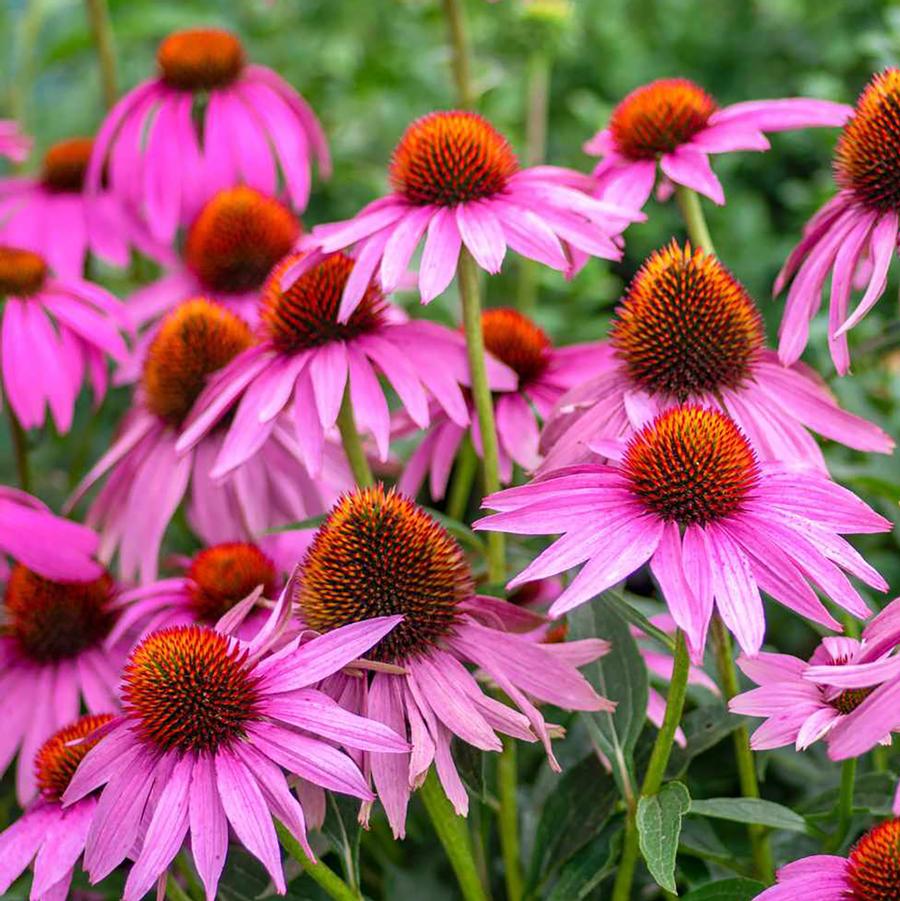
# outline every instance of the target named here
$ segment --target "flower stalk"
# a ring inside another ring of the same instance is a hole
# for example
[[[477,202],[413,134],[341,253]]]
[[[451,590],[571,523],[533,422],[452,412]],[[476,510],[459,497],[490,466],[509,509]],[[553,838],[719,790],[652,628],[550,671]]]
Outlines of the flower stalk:
[[[113,34],[107,0],[85,0],[86,11],[95,45],[99,65],[101,89],[105,106],[109,109],[113,107],[118,97],[118,89],[117,66],[115,54]]]
[[[372,486],[375,482],[354,418],[348,383],[345,389],[337,421],[339,431],[346,456],[356,483],[361,488]]]
[[[699,196],[696,192],[681,185],[676,185],[676,200],[685,223],[691,243],[710,254],[717,254],[703,212]]]
[[[7,404],[7,412],[19,486],[23,491],[30,492],[31,484],[28,445],[27,435],[11,406]]]
[[[841,848],[848,834],[852,819],[854,790],[857,767],[857,758],[848,758],[842,763],[839,795],[837,803],[838,823],[835,831],[825,843],[825,849],[827,853],[835,853]]]
[[[473,109],[475,97],[471,79],[469,45],[462,0],[443,0],[444,14],[448,29],[451,52],[451,67],[459,106],[463,109]]]
[[[498,759],[497,771],[499,802],[499,830],[507,897],[508,901],[519,901],[523,898],[524,886],[521,868],[517,796],[517,754],[515,740],[504,736],[502,751]]]
[[[330,897],[336,901],[361,901],[362,896],[359,892],[354,890],[324,862],[320,860],[311,862],[297,841],[281,823],[276,823],[280,843],[291,856],[301,864],[305,873],[311,877],[326,893]]]

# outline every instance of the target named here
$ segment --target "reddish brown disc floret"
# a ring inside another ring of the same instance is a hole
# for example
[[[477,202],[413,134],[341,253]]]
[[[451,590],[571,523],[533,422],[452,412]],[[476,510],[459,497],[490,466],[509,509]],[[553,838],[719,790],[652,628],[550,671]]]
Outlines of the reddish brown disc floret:
[[[891,819],[876,826],[860,838],[849,854],[847,876],[853,893],[847,896],[855,901],[896,901],[900,896],[900,819]]]
[[[245,55],[240,41],[231,33],[218,29],[189,29],[175,32],[163,40],[157,51],[157,60],[163,80],[171,87],[186,91],[211,90],[229,85],[240,75],[245,63]]]
[[[43,257],[31,251],[0,245],[0,301],[8,296],[19,297],[28,297],[39,293],[44,286],[48,272],[47,265]]]
[[[73,723],[58,731],[42,745],[35,757],[35,772],[38,788],[45,799],[58,802],[67,789],[78,766],[86,755],[96,744],[99,739],[92,737],[99,729],[109,723],[113,718],[112,714],[84,715]]]
[[[514,309],[506,308],[491,308],[482,313],[482,328],[486,350],[516,373],[522,386],[543,374],[549,363],[549,355],[552,345],[546,333],[531,320]]]
[[[83,186],[93,146],[93,138],[81,137],[66,140],[52,145],[45,155],[43,162],[42,182],[45,187],[53,191],[64,192],[80,192]]]
[[[264,597],[272,597],[276,589],[277,574],[274,564],[256,545],[245,542],[228,542],[205,549],[196,554],[186,574],[190,583],[189,594],[191,605],[198,620],[215,622],[235,605],[262,585]]]

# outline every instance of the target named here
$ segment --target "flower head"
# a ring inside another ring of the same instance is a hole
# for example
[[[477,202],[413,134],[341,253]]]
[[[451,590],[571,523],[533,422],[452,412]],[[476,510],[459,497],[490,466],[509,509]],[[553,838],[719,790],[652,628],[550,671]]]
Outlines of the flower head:
[[[659,413],[679,404],[696,403],[716,407],[727,413],[752,440],[762,461],[793,462],[825,471],[824,456],[808,429],[857,449],[887,453],[894,447],[891,438],[875,425],[840,409],[827,388],[810,370],[799,365],[784,367],[766,346],[763,323],[756,304],[733,274],[713,255],[674,241],[648,258],[632,280],[616,310],[609,337],[607,357],[598,357],[598,374],[563,396],[550,418],[541,443],[546,454],[545,470],[586,460],[603,452],[608,443],[625,439]]]
[[[637,87],[613,109],[608,125],[584,145],[585,152],[603,158],[594,170],[597,196],[639,208],[645,204],[654,187],[657,162],[668,182],[691,188],[720,204],[724,204],[724,191],[709,163],[708,154],[745,150],[767,150],[770,145],[764,133],[818,126],[841,126],[850,114],[849,106],[825,101],[800,98],[753,101],[722,107],[701,87],[684,78],[665,78]]]
[[[751,444],[733,421],[717,410],[690,405],[671,408],[637,431],[623,448],[608,447],[609,462],[553,470],[526,485],[486,497],[484,506],[501,511],[478,522],[476,528],[531,534],[564,534],[509,583],[510,587],[586,564],[551,608],[551,614],[561,614],[607,590],[648,561],[676,624],[685,631],[695,659],[700,659],[714,605],[747,654],[759,652],[765,625],[760,589],[800,614],[839,630],[840,626],[815,597],[810,581],[839,605],[864,618],[870,612],[842,570],[883,591],[887,584],[841,536],[844,532],[884,531],[889,524],[855,496],[814,470],[800,470],[778,463],[760,463]]]
[[[84,758],[62,797],[67,807],[104,785],[86,842],[84,864],[93,881],[103,878],[130,855],[136,858],[123,891],[126,901],[142,899],[190,836],[191,854],[209,899],[215,898],[227,851],[229,831],[264,865],[280,894],[286,889],[273,817],[285,825],[312,860],[303,808],[289,789],[285,771],[319,788],[347,793],[369,801],[373,797],[360,770],[340,747],[394,754],[406,751],[407,743],[386,726],[347,712],[312,685],[356,660],[398,623],[397,617],[375,618],[300,644],[299,637],[276,654],[268,653],[285,627],[290,593],[286,589],[266,624],[251,642],[244,642],[215,630],[191,624],[154,631],[133,649],[122,676],[123,711]]]
[[[900,182],[896,175],[896,164],[900,157],[900,133],[894,112],[900,99],[900,69],[890,68],[874,76],[863,91],[839,139],[835,153],[834,174],[839,190],[807,223],[801,240],[787,259],[774,286],[777,295],[792,278],[780,332],[779,355],[788,364],[799,358],[808,340],[809,323],[820,307],[823,288],[830,274],[831,278],[828,325],[829,349],[839,374],[849,371],[850,361],[846,333],[870,311],[885,290],[890,262],[895,252],[900,218]],[[857,274],[864,275],[865,290],[852,314],[849,310],[850,297]]]
[[[45,423],[48,407],[59,432],[66,433],[71,426],[76,400],[86,376],[90,379],[96,401],[102,400],[107,387],[107,357],[123,362],[128,352],[121,332],[125,324],[124,309],[116,298],[98,285],[73,277],[57,277],[41,254],[23,248],[0,245],[0,296],[4,301],[2,313],[2,348],[0,355],[3,391],[24,428],[37,428]]]
[[[611,709],[609,702],[598,696],[575,668],[604,654],[608,644],[598,640],[545,645],[511,630],[541,621],[502,600],[475,595],[473,577],[460,547],[444,528],[412,501],[379,485],[347,494],[335,505],[307,552],[296,583],[295,600],[303,622],[326,634],[377,614],[402,614],[403,622],[369,651],[369,656],[402,669],[377,671],[367,687],[336,679],[327,686],[328,692],[368,710],[368,715],[409,736],[413,751],[401,758],[372,753],[367,757],[372,777],[395,834],[403,836],[409,793],[420,785],[433,762],[446,793],[460,814],[467,810],[467,796],[453,762],[450,746],[452,736],[483,750],[500,750],[499,732],[529,741],[542,740],[553,765],[549,727],[531,698],[573,709]],[[475,664],[506,693],[515,707],[501,705],[486,695],[464,664]]]
[[[159,243],[171,245],[177,230],[193,221],[205,202],[218,191],[244,183],[266,194],[274,194],[281,178],[292,206],[302,211],[308,202],[312,159],[316,158],[321,174],[328,176],[330,164],[325,136],[312,110],[294,89],[271,69],[248,62],[242,45],[236,35],[218,29],[194,29],[172,33],[161,42],[158,52],[159,77],[145,81],[123,97],[112,110],[98,133],[87,176],[88,191],[97,192],[105,178],[109,189]]]
[[[420,241],[425,237],[418,284],[423,304],[445,291],[455,273],[461,247],[465,245],[480,267],[494,274],[500,270],[507,248],[571,275],[589,254],[617,260],[621,255],[619,235],[629,223],[643,217],[633,209],[595,200],[584,192],[590,181],[575,171],[547,166],[522,169],[505,137],[483,117],[473,112],[455,110],[430,113],[410,123],[394,150],[388,173],[393,193],[365,207],[351,220],[316,227],[304,247],[326,254],[356,245],[357,276],[346,284],[338,316],[343,322],[357,306],[374,275],[387,294],[397,287]],[[315,260],[315,253],[283,274],[287,284]]]

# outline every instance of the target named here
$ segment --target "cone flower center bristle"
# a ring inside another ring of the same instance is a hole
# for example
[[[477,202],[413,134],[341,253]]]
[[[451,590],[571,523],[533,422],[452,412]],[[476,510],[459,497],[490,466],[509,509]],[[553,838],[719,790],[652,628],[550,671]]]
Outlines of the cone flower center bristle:
[[[163,40],[157,51],[157,60],[162,78],[169,87],[191,92],[216,89],[229,85],[240,75],[245,63],[245,55],[240,41],[231,33],[218,29],[189,29],[175,32]]]
[[[47,580],[18,563],[13,568],[6,585],[4,600],[6,621],[4,631],[15,639],[22,652],[31,659],[40,662],[49,662],[74,657],[86,649],[100,644],[109,632],[116,618],[112,608],[113,582],[108,573],[91,582],[58,582]]]
[[[80,192],[83,186],[93,145],[93,138],[82,137],[69,139],[55,144],[46,152],[43,162],[42,182],[45,187],[53,191],[64,192]]]
[[[347,624],[379,616],[401,614],[406,618],[366,655],[375,659],[396,662],[428,651],[429,647],[452,629],[458,614],[457,606],[475,591],[469,566],[459,545],[442,526],[412,501],[380,485],[349,493],[338,502],[321,527],[307,553],[295,596],[305,623],[323,633]]]
[[[875,690],[875,686],[855,689],[846,689],[839,694],[830,702],[832,706],[841,713],[846,715],[851,713]]]
[[[240,294],[258,290],[276,263],[290,251],[301,233],[300,222],[288,208],[274,198],[247,186],[239,186],[219,192],[204,206],[188,230],[184,251],[185,262],[206,290],[217,293]]]
[[[617,310],[610,334],[611,343],[624,363],[632,380],[651,394],[661,393],[682,401],[705,393],[741,387],[750,376],[752,367],[764,345],[764,327],[756,306],[743,287],[716,257],[687,245],[683,249],[674,241],[649,257],[635,276]]]
[[[332,254],[296,279],[290,287],[282,288],[282,274],[301,257],[299,252],[287,257],[273,269],[261,292],[260,318],[266,332],[278,349],[284,352],[294,352],[319,346],[335,341],[349,340],[377,329],[384,323],[385,299],[373,280],[346,323],[338,323],[338,314],[342,293],[354,266],[354,259],[343,253]]]
[[[732,420],[720,412],[693,406],[672,409],[660,415],[631,439],[622,464],[622,469],[634,492],[649,511],[664,520],[686,525],[705,525],[737,513],[758,479],[757,461],[749,444]]]
[[[190,604],[198,620],[214,622],[261,585],[265,596],[271,598],[275,593],[277,576],[274,564],[256,545],[243,542],[222,543],[196,553],[186,575],[190,582],[189,593]]]
[[[880,212],[900,211],[900,69],[892,68],[874,76],[859,97],[853,115],[844,127],[836,148],[835,165],[835,178],[841,188],[851,191],[857,200],[865,206]]]
[[[44,285],[48,274],[46,262],[39,254],[26,250],[0,245],[0,300],[7,296],[22,297],[30,297],[40,292]]]
[[[90,736],[113,719],[112,714],[84,715],[73,723],[58,731],[42,745],[34,760],[36,781],[40,792],[45,799],[51,801],[58,801],[65,792],[78,766],[86,755],[98,742]]]
[[[236,641],[210,629],[198,626],[181,626],[153,632],[135,648],[125,668],[122,681],[122,698],[125,711],[135,722],[139,736],[156,750],[201,751],[214,752],[244,735],[247,724],[259,716],[259,694],[247,653]]]
[[[707,126],[710,117],[718,108],[716,102],[700,87],[687,79],[672,78],[657,80],[633,90],[615,108],[610,118],[609,129],[619,152],[631,160],[656,159],[659,155],[673,151],[679,146],[690,141],[695,135]]]
[[[148,349],[144,364],[142,384],[148,409],[166,422],[177,427],[184,421],[211,374],[222,368],[253,343],[252,331],[238,316],[223,307],[205,299],[195,299],[184,303],[167,315]]]
[[[849,854],[847,876],[851,891],[847,896],[855,901],[896,901],[900,896],[900,819],[891,819],[876,826],[860,838]]]
[[[510,178],[519,168],[516,157],[504,136],[485,119],[476,113],[460,111],[444,111],[427,114],[409,125],[395,149],[391,161],[389,175],[392,188],[413,204],[451,206],[492,196],[504,190]]]
[[[482,327],[485,347],[487,351],[519,375],[520,386],[542,375],[549,363],[549,355],[552,345],[546,333],[527,317],[511,308],[492,308],[482,313]]]

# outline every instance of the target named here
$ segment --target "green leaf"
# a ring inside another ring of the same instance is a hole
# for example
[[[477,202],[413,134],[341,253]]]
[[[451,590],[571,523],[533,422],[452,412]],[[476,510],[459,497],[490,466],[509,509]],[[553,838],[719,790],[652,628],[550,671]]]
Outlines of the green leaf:
[[[606,603],[610,604],[629,622],[647,635],[655,639],[665,646],[669,651],[674,652],[675,644],[673,637],[655,625],[635,606],[629,602],[628,598],[634,596],[622,591],[610,590],[604,597]]]
[[[361,830],[358,820],[359,801],[350,797],[327,792],[326,818],[321,830],[332,844],[341,861],[344,877],[351,886],[358,886],[360,878],[359,871],[359,849]]]
[[[470,795],[482,801],[486,799],[486,786],[485,769],[488,756],[478,749],[464,741],[453,741],[453,758],[461,778]]]
[[[733,878],[707,884],[690,892],[683,897],[683,901],[750,901],[765,889],[764,884],[755,880],[740,878]]]
[[[583,714],[588,724],[592,737],[609,761],[621,793],[627,797],[636,795],[633,754],[637,740],[645,725],[648,690],[647,669],[628,624],[616,607],[607,603],[607,593],[590,603],[582,605],[569,615],[570,633],[573,639],[602,637],[612,642],[612,650],[604,657],[582,668],[582,672],[601,695],[618,703],[614,713],[599,712]]]
[[[716,799],[693,800],[690,806],[690,814],[710,817],[737,822],[762,825],[774,828],[797,832],[806,832],[808,828],[806,820],[801,815],[782,805],[767,800],[751,798],[714,798]]]
[[[683,821],[679,844],[679,854],[718,864],[736,873],[743,875],[752,872],[749,862],[737,855],[733,847],[725,845],[720,839],[709,821],[704,818],[688,818]]]
[[[720,702],[698,708],[683,716],[681,725],[686,737],[686,747],[682,748],[676,745],[672,750],[665,777],[671,779],[680,777],[694,758],[710,749],[729,736],[741,725],[741,717],[730,713]]]
[[[622,834],[621,822],[615,822],[603,830],[597,837],[587,844],[568,861],[560,872],[558,879],[546,901],[580,901],[593,891],[599,884],[613,872],[619,857]]]
[[[682,818],[691,808],[691,800],[687,789],[681,782],[672,782],[665,785],[658,794],[639,799],[636,818],[640,849],[651,875],[661,887],[672,893],[677,892],[674,875]]]
[[[612,814],[619,797],[615,784],[593,753],[573,766],[567,767],[543,806],[537,826],[529,873],[529,884],[533,887],[544,883],[555,870],[567,861],[599,832]]]
[[[480,554],[484,554],[485,548],[483,540],[466,524],[450,517],[444,513],[429,507],[422,507],[426,512],[437,521],[463,545]]]

